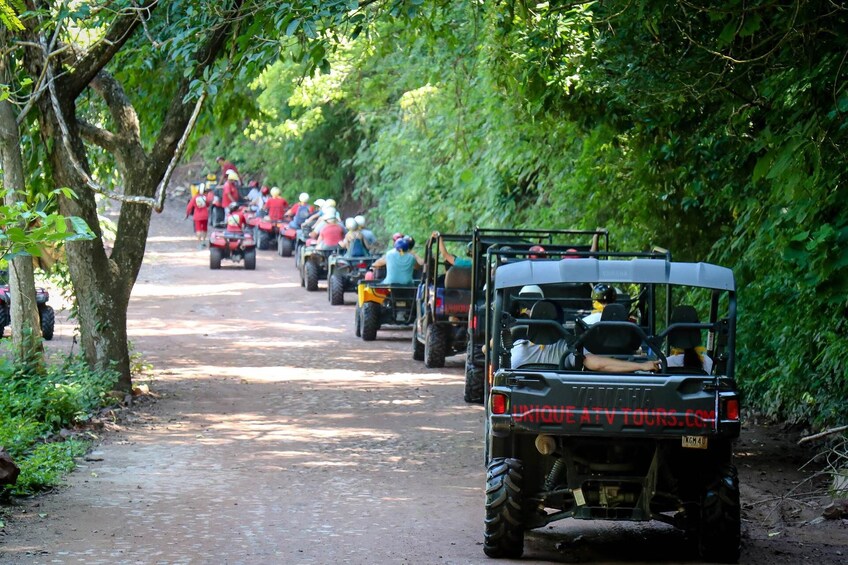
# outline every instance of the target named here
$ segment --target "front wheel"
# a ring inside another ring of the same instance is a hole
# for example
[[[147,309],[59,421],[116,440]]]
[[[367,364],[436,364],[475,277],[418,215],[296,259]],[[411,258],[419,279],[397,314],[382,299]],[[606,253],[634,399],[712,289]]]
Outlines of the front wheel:
[[[361,336],[364,341],[375,341],[379,327],[379,309],[382,307],[378,304],[373,302],[367,302],[362,306],[361,317]]]
[[[55,323],[55,313],[53,308],[49,305],[45,305],[39,310],[41,333],[42,331],[42,337],[46,340],[52,340],[54,335]]]
[[[487,467],[486,499],[484,537],[484,551],[487,556],[495,558],[520,558],[523,552],[524,532],[524,515],[522,487],[523,475],[523,466],[520,460],[508,458],[494,458]]]

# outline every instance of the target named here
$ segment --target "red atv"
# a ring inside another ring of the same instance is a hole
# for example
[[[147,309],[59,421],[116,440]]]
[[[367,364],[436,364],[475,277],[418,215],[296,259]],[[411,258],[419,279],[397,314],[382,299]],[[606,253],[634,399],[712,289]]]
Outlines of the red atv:
[[[254,240],[256,241],[258,249],[263,250],[267,250],[273,247],[278,247],[277,241],[280,233],[286,228],[288,222],[283,220],[270,220],[267,216],[255,215],[247,220],[247,224],[252,229]]]
[[[293,254],[297,240],[298,234],[298,228],[289,227],[291,217],[287,215],[279,228],[277,236],[277,248],[278,254],[282,257],[291,257]]]
[[[241,232],[231,232],[221,229],[217,229],[210,234],[210,269],[220,269],[222,259],[228,259],[237,264],[243,260],[245,270],[254,270],[256,265],[256,245],[251,231]]]
[[[45,340],[51,340],[54,334],[55,320],[55,314],[53,308],[46,304],[49,298],[49,294],[47,290],[43,288],[36,288],[36,301],[38,309],[42,335]],[[3,334],[5,327],[11,324],[10,311],[10,306],[11,296],[9,284],[5,284],[0,287],[0,338]]]

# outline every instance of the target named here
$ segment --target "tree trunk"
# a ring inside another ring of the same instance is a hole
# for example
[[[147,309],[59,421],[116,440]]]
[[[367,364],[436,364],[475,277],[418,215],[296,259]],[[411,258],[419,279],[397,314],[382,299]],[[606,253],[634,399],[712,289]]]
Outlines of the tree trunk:
[[[18,363],[34,363],[38,369],[43,368],[44,353],[37,307],[32,258],[28,255],[20,255],[10,259],[9,265],[11,333],[15,358]],[[11,206],[16,203],[24,187],[24,176],[19,133],[14,108],[9,100],[0,101],[0,164],[2,164],[3,184],[7,190],[6,203]],[[12,84],[8,55],[3,55],[0,59],[0,83]],[[4,39],[4,32],[0,31],[0,39]]]

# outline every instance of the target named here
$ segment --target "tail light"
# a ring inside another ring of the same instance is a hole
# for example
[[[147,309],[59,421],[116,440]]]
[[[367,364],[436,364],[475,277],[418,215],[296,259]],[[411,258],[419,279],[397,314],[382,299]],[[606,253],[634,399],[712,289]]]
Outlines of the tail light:
[[[368,268],[368,264],[365,262],[361,262],[357,264],[357,268],[360,269],[366,269]]]
[[[442,308],[443,306],[443,299],[439,297],[436,297],[435,300],[435,308],[438,310]]]
[[[376,295],[384,297],[388,297],[390,293],[389,289],[374,288],[373,290]]]
[[[471,329],[476,332],[477,328],[477,317],[475,314],[471,319]]]
[[[493,393],[491,397],[491,409],[493,414],[497,414],[499,415],[507,413],[508,400],[505,394],[499,393]]]
[[[738,398],[732,398],[725,401],[724,406],[724,413],[725,419],[729,420],[738,421],[739,419],[739,402]]]

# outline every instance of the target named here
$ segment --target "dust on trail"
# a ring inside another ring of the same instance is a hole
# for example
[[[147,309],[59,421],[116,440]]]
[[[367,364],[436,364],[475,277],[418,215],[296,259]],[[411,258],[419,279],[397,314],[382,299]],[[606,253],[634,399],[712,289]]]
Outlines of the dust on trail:
[[[409,330],[381,330],[375,342],[366,343],[353,335],[353,294],[344,306],[330,307],[325,289],[310,294],[301,287],[291,258],[281,258],[271,251],[259,252],[256,272],[225,264],[220,272],[208,269],[208,251],[198,251],[176,201],[154,218],[145,261],[130,305],[128,331],[134,347],[155,368],[149,381],[153,394],[128,412],[68,479],[68,487],[41,498],[19,501],[0,539],[0,563],[193,563],[486,563],[481,547],[485,472],[482,465],[482,407],[463,403],[463,358],[449,358],[445,370],[429,370],[411,359]],[[526,561],[680,562],[687,556],[682,536],[665,526],[565,521],[527,535]],[[750,526],[742,563],[793,563],[800,553],[784,547],[772,553],[767,534]],[[836,550],[819,541],[800,552],[825,565]],[[71,329],[62,326],[50,348],[70,350]]]

